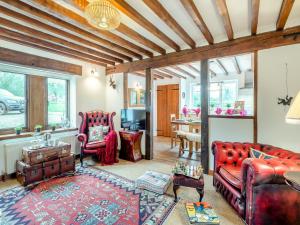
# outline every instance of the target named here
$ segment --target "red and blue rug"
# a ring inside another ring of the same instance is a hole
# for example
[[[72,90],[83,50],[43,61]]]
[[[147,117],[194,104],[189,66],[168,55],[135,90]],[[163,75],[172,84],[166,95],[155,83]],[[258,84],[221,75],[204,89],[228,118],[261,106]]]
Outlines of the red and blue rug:
[[[17,225],[35,224],[52,225],[64,224],[69,225],[97,225],[95,224],[108,225],[115,224],[120,225],[143,224],[147,225],[162,224],[174,206],[173,197],[166,195],[160,195],[152,192],[141,190],[136,188],[134,182],[123,177],[102,170],[80,167],[74,176],[68,176],[52,179],[41,183],[32,188],[17,187],[4,192],[0,194],[0,209],[2,213],[0,224]]]

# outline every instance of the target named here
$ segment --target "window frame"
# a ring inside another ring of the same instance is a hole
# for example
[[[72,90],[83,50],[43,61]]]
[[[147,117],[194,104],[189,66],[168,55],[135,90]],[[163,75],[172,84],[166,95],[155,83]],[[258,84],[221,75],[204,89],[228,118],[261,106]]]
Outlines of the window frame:
[[[55,79],[67,81],[66,82],[66,117],[69,121],[70,119],[70,80],[68,79],[59,78],[49,77],[45,77],[45,90],[46,94],[45,104],[45,114],[46,112],[45,119],[45,128],[47,129],[51,128],[49,122],[48,113],[48,103],[49,105],[48,96],[49,92],[48,91],[48,79]],[[62,126],[61,124],[60,126]]]
[[[9,71],[6,71],[0,70],[0,72],[14,73],[15,74],[23,75],[25,79],[24,80],[24,84],[25,92],[24,90],[25,107],[24,114],[25,124],[22,130],[23,131],[28,132],[29,118],[28,108],[29,104],[29,84],[29,78],[27,74],[18,73]],[[15,132],[15,127],[10,127],[12,128],[0,128],[0,135],[10,134]]]

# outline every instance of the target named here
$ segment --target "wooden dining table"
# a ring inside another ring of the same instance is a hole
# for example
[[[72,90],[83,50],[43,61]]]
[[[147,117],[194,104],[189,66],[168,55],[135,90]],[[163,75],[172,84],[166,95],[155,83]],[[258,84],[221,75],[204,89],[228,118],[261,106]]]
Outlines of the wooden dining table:
[[[195,131],[195,133],[200,133],[201,125],[201,121],[199,120],[190,120],[192,121],[184,120],[180,120],[179,119],[171,121],[171,126],[173,125],[177,125],[179,130],[179,126],[188,126],[189,128],[189,132],[191,132],[191,133]],[[193,149],[193,142],[191,141],[189,141],[189,152],[191,153]]]

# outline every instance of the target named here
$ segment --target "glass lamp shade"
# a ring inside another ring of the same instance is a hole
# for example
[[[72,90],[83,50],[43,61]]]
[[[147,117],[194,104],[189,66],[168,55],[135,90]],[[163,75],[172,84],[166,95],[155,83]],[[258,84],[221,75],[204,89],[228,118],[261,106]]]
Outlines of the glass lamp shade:
[[[85,11],[85,16],[88,22],[93,26],[99,29],[107,30],[111,30],[115,29],[120,25],[121,17],[120,13],[116,7],[112,5],[112,3],[108,0],[90,0],[88,5],[86,6]]]
[[[287,123],[296,124],[300,124],[300,92],[299,92],[296,97],[292,103],[286,116],[286,121]]]

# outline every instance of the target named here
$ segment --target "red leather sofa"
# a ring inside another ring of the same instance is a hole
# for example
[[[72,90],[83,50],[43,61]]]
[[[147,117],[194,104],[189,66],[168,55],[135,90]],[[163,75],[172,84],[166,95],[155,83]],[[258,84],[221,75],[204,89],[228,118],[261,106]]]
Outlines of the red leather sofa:
[[[215,141],[212,145],[212,149],[214,156],[214,176],[213,183],[217,191],[221,193],[228,202],[234,208],[247,224],[252,225],[300,225],[300,192],[298,192],[286,184],[283,176],[284,172],[291,170],[296,171],[300,171],[300,154],[287,150],[268,145],[245,143],[236,143]],[[250,158],[250,148],[254,148],[270,155],[273,155],[279,158],[266,159],[260,159]]]
[[[80,112],[79,115],[82,119],[81,125],[79,131],[79,133],[77,137],[79,142],[81,142],[81,148],[80,161],[82,166],[83,160],[84,155],[89,154],[96,154],[99,161],[101,161],[102,165],[107,164],[112,164],[118,162],[117,157],[117,147],[118,143],[117,134],[114,128],[113,118],[116,114],[115,112],[111,113],[107,113],[102,111],[93,111],[89,112]],[[109,132],[105,137],[103,141],[95,141],[89,142],[88,137],[89,127],[98,126],[100,125],[109,126]]]

